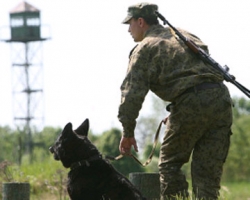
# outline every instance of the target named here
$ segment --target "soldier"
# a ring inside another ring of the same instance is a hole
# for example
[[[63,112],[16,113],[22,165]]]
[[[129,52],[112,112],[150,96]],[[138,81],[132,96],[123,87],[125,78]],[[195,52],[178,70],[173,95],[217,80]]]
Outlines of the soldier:
[[[232,104],[229,92],[227,88],[223,83],[223,75],[194,55],[182,41],[178,39],[174,33],[169,27],[165,28],[159,24],[155,11],[159,8],[156,4],[142,3],[128,7],[128,14],[122,23],[130,25],[128,31],[138,45],[131,51],[127,74],[121,86],[121,102],[119,109],[118,118],[123,127],[123,135],[120,142],[119,149],[121,153],[125,155],[130,153],[132,147],[138,152],[134,131],[138,115],[145,97],[150,90],[163,100],[172,103],[168,107],[170,114],[167,121],[165,134],[160,151],[159,168],[161,188],[161,200],[168,199],[176,199],[176,195],[184,198],[188,197],[188,183],[184,175],[181,170],[182,165],[188,162],[192,154],[191,172],[193,192],[196,199],[218,199],[223,166],[227,156],[230,143],[231,128],[232,120]],[[181,33],[195,42],[199,47],[208,52],[208,48],[199,38],[192,34],[183,30],[178,29]]]

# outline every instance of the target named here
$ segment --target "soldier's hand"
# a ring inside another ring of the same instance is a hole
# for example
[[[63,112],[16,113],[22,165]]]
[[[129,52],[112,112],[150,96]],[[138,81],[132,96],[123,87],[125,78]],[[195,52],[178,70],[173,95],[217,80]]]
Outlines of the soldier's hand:
[[[122,137],[120,141],[119,150],[121,154],[126,155],[130,155],[131,153],[131,149],[132,145],[134,149],[137,153],[138,152],[138,148],[137,143],[134,137],[125,138],[127,137]]]

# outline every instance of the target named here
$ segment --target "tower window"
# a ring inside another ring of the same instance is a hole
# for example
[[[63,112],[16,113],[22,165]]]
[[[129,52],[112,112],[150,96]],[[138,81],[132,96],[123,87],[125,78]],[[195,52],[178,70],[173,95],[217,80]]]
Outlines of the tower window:
[[[39,18],[33,18],[35,17],[31,18],[27,18],[27,22],[26,20],[27,24],[27,26],[39,26],[40,25],[40,21]]]
[[[12,27],[16,27],[23,26],[24,25],[24,21],[22,17],[14,17],[16,18],[12,18],[11,21],[11,25]]]

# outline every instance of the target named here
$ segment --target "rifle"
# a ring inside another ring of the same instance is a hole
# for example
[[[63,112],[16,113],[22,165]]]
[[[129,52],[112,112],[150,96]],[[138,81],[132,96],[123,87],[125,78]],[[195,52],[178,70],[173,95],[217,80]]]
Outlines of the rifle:
[[[163,22],[164,26],[165,25],[167,24],[176,34],[189,48],[190,49],[204,61],[223,74],[224,80],[233,84],[239,89],[249,98],[250,98],[250,90],[243,86],[243,85],[236,81],[236,79],[233,75],[229,74],[229,67],[226,65],[223,67],[212,58],[202,49],[191,40],[188,38],[184,36],[173,26],[157,11],[155,11],[156,16],[160,18]]]

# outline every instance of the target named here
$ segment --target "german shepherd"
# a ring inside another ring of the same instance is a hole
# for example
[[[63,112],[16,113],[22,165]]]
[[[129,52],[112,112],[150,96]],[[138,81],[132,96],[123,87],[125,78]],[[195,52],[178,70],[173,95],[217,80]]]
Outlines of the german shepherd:
[[[96,147],[91,142],[88,138],[89,120],[87,119],[75,130],[72,129],[72,124],[68,123],[63,130],[55,142],[54,145],[49,148],[50,152],[54,155],[54,159],[62,162],[63,166],[70,169],[68,176],[67,190],[71,200],[146,200],[141,193],[125,176],[120,173],[105,159],[102,156]]]

